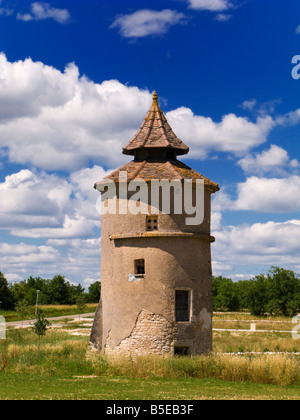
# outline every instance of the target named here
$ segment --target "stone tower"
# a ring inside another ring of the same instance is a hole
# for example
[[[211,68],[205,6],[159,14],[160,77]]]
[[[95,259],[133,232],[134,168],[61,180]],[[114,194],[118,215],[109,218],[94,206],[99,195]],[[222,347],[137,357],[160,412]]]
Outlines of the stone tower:
[[[101,299],[96,312],[90,340],[90,347],[106,354],[149,354],[153,353],[163,355],[184,354],[195,355],[209,352],[212,348],[212,290],[211,253],[210,244],[215,240],[210,234],[211,194],[219,190],[218,185],[177,160],[177,156],[187,154],[190,150],[173,132],[158,104],[156,91],[153,96],[153,103],[136,135],[123,150],[123,154],[135,156],[133,160],[107,177],[104,182],[113,182],[116,186],[115,201],[118,209],[127,204],[132,194],[126,199],[121,193],[120,173],[126,173],[126,187],[132,180],[142,181],[149,186],[148,193],[149,201],[153,193],[149,184],[154,180],[176,181],[174,188],[170,188],[170,212],[163,212],[161,206],[142,213],[135,214],[117,211],[115,215],[108,213],[102,215]],[[188,179],[194,195],[197,182],[202,182],[204,202],[204,218],[201,224],[190,225],[186,223],[188,213],[175,211],[176,185],[181,185]],[[95,184],[96,190],[103,191],[103,181]]]

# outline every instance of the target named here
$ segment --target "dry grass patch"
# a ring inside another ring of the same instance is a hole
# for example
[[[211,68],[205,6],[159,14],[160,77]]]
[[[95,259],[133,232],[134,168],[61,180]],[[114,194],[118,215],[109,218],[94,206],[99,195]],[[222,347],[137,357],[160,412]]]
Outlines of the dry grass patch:
[[[268,356],[270,355],[257,356],[243,356],[217,355],[203,356],[188,358],[181,357],[169,358],[163,358],[154,356],[141,356],[133,358],[122,356],[106,358],[108,374],[114,376],[118,376],[143,379],[156,378],[170,378],[174,379],[185,378],[212,378],[235,382],[247,382],[278,385],[285,386],[295,384],[300,384],[299,363],[298,358],[282,355]],[[94,363],[95,368],[97,371],[97,361],[95,358]]]
[[[291,333],[262,333],[240,332],[218,331],[214,331],[213,336],[213,348],[214,352],[221,353],[255,352],[287,352],[291,353],[300,352],[300,340],[293,340]]]

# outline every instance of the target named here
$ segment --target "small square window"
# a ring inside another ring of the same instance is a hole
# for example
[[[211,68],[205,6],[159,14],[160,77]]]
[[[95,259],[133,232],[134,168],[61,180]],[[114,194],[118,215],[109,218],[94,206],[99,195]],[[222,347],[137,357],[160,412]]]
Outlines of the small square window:
[[[180,290],[176,290],[175,295],[175,318],[176,322],[190,322],[190,291]]]
[[[139,259],[141,260],[135,260],[135,275],[144,275],[145,273],[145,260],[143,259]]]
[[[158,229],[158,216],[147,216],[146,219],[146,230],[149,231],[157,231]]]
[[[188,356],[190,354],[190,350],[189,347],[175,347],[174,350],[174,355],[183,356]]]

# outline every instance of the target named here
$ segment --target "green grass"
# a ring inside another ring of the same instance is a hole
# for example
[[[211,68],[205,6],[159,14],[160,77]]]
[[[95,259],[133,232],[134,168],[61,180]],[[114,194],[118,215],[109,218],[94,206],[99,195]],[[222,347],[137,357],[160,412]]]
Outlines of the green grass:
[[[300,391],[300,381],[298,365],[298,359],[294,357],[272,356],[253,357],[223,356],[213,355],[208,357],[180,358],[141,357],[133,360],[128,358],[108,359],[98,355],[86,358],[89,337],[76,337],[64,330],[51,330],[42,340],[40,354],[37,350],[37,337],[31,330],[20,330],[19,340],[13,330],[9,330],[6,341],[0,342],[0,364],[3,368],[0,374],[0,400],[11,399],[39,399],[43,400],[50,399],[71,400],[84,399],[109,400],[113,399],[148,400],[156,399],[165,400],[222,399],[299,399]]]
[[[214,379],[200,379],[186,378],[174,379],[158,378],[149,380],[120,377],[84,377],[78,378],[64,375],[44,377],[32,374],[18,374],[1,372],[0,377],[1,384],[0,391],[0,399],[21,400],[125,400],[228,400],[246,399],[259,400],[299,400],[299,388],[295,386],[284,387],[267,385],[244,383],[240,384]]]
[[[107,359],[100,355],[86,357],[89,339],[87,336],[72,336],[70,330],[81,325],[77,323],[60,329],[51,329],[41,341],[41,349],[38,353],[38,339],[31,329],[7,330],[7,341],[0,340],[0,400],[10,399],[41,400],[53,399],[68,400],[84,399],[89,400],[157,400],[238,399],[297,400],[300,396],[300,387],[299,356],[293,355],[226,356],[221,353],[229,352],[266,351],[299,352],[300,340],[293,340],[290,333],[252,333],[214,332],[214,354],[208,357],[181,358],[141,357],[134,359],[123,358]],[[56,308],[63,317],[65,308]]]

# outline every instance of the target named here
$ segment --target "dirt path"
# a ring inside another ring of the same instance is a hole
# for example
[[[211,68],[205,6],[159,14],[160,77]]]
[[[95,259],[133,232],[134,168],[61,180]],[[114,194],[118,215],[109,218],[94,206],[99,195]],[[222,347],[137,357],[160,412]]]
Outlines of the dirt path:
[[[48,321],[52,323],[52,321],[57,321],[65,319],[72,319],[74,323],[77,322],[88,321],[92,323],[93,319],[89,318],[94,316],[94,313],[86,313],[88,314],[72,315],[67,315],[56,317],[51,317],[47,318]],[[25,328],[31,327],[35,323],[35,319],[31,319],[33,320],[16,321],[12,322],[8,322],[6,323],[6,327],[13,327],[18,328],[23,326]]]

